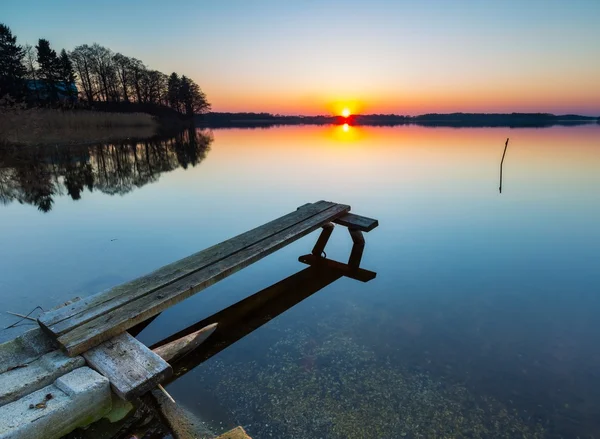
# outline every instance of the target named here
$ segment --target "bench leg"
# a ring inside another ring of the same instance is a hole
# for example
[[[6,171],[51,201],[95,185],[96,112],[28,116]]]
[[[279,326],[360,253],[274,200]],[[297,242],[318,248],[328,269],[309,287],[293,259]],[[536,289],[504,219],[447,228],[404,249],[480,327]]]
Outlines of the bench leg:
[[[358,269],[360,264],[363,253],[365,242],[363,235],[361,231],[356,229],[348,229],[352,239],[353,245],[350,256],[348,261],[348,265],[353,269]]]
[[[312,251],[312,254],[317,257],[321,257],[324,253],[324,249],[333,231],[334,227],[334,223],[329,223],[322,226],[322,231]]]

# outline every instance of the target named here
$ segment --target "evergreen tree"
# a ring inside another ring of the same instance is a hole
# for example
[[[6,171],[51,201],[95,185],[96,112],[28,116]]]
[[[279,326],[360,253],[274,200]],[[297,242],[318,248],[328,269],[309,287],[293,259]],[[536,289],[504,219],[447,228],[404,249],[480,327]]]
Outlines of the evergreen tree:
[[[39,39],[38,44],[36,47],[38,55],[37,59],[39,67],[39,77],[44,80],[48,94],[49,99],[52,101],[58,101],[58,95],[57,84],[61,79],[61,63],[55,51],[51,49],[49,41],[45,39]]]
[[[5,25],[0,23],[0,98],[7,94],[19,99],[23,95],[24,89],[24,85],[23,78],[25,74],[25,68],[23,64],[24,52],[22,47],[16,44],[16,37],[12,35],[10,28]]]
[[[64,83],[65,87],[66,95],[73,101],[76,97],[76,93],[72,88],[75,84],[76,79],[74,69],[70,58],[65,50],[63,49],[60,54],[59,60],[60,72],[60,80]]]
[[[180,106],[180,94],[181,82],[179,76],[174,72],[169,76],[168,83],[168,88],[167,97],[169,104],[173,109],[177,111],[181,111]]]

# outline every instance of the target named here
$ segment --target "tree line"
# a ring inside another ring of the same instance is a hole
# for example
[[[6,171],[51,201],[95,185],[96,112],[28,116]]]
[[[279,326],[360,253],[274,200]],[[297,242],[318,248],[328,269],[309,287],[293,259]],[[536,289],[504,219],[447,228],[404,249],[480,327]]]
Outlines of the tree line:
[[[194,114],[207,112],[210,108],[206,96],[195,82],[189,77],[175,73],[167,74],[151,69],[138,59],[118,53],[96,43],[79,45],[71,51],[61,50],[58,54],[47,39],[40,39],[35,47],[30,45],[20,46],[8,26],[0,23],[0,98],[8,95],[17,100],[22,100],[26,97],[56,102],[63,98],[77,98],[90,104],[97,102],[132,103],[150,104],[167,106],[180,113],[190,116]],[[44,97],[40,96],[39,84],[43,84]],[[36,86],[27,88],[28,80]],[[77,91],[71,84],[77,84]]]

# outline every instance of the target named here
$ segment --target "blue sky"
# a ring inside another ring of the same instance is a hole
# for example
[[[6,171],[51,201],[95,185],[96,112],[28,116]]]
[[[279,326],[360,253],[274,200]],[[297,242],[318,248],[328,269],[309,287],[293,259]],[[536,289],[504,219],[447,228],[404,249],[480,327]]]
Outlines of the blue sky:
[[[2,0],[0,16],[22,42],[34,44],[39,37],[48,38],[56,49],[71,49],[79,44],[95,42],[142,60],[151,67],[166,72],[176,71],[190,76],[200,84],[217,110],[230,111],[244,110],[310,114],[336,112],[347,105],[352,111],[414,113],[430,111],[541,111],[600,114],[600,48],[600,0],[459,1],[269,1],[181,1],[168,3],[156,1],[98,2]]]

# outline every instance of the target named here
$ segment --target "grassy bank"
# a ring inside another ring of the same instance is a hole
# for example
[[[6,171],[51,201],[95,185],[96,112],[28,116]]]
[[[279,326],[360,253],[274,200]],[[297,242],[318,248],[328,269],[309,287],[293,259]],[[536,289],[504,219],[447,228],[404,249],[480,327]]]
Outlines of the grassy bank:
[[[0,144],[42,145],[53,144],[72,144],[98,142],[130,138],[138,138],[149,137],[155,134],[159,126],[155,118],[148,114],[142,113],[115,113],[84,110],[68,110],[37,108],[26,109],[20,108],[0,109]]]

